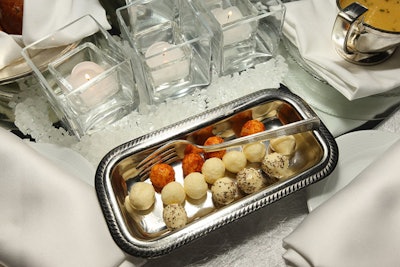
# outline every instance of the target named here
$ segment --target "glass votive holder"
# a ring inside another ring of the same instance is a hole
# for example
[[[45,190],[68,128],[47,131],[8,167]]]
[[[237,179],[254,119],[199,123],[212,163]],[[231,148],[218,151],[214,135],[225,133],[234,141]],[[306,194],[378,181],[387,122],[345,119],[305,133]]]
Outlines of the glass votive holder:
[[[84,135],[93,133],[120,119],[138,107],[140,101],[130,59],[121,44],[114,39],[92,16],[86,15],[38,41],[24,48],[22,54],[38,79],[56,114],[68,131],[80,138]],[[65,46],[64,50],[53,58],[46,67],[39,67],[40,62],[36,62],[38,49],[49,48],[52,43],[58,46]],[[82,33],[80,37],[75,37]],[[77,31],[82,28],[81,32]]]
[[[285,6],[278,0],[263,0],[259,1],[243,0],[192,0],[194,6],[204,17],[213,32],[212,47],[213,63],[218,74],[222,76],[241,71],[268,60],[277,54],[282,31],[282,27],[285,13]]]
[[[143,96],[149,104],[158,103],[170,98],[180,97],[198,88],[209,85],[211,81],[211,40],[212,32],[198,15],[192,6],[190,1],[184,0],[138,0],[116,10],[122,35],[129,43],[135,52],[134,63],[140,76],[137,80],[140,82]]]

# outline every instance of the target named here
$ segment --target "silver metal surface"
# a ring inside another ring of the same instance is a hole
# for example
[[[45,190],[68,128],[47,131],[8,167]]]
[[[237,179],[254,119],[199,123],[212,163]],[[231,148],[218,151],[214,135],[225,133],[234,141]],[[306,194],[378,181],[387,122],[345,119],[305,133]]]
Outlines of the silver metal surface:
[[[212,134],[221,136],[228,140],[236,137],[239,129],[249,117],[262,121],[267,129],[317,116],[303,100],[289,92],[286,88],[282,87],[278,90],[263,90],[236,100],[188,119],[130,141],[110,151],[101,161],[96,172],[95,183],[96,190],[103,213],[111,234],[120,248],[129,254],[141,257],[154,257],[165,254],[204,235],[270,204],[296,191],[322,179],[332,172],[336,165],[338,157],[338,151],[335,140],[323,124],[314,130],[293,135],[296,140],[296,150],[291,159],[288,176],[283,179],[276,180],[259,191],[249,195],[239,194],[234,202],[226,206],[218,206],[213,203],[210,190],[205,198],[198,201],[187,200],[184,206],[189,218],[188,224],[183,228],[172,231],[168,230],[162,218],[163,205],[161,199],[160,194],[156,193],[156,202],[150,210],[133,214],[129,214],[124,207],[124,200],[136,179],[132,179],[131,172],[137,164],[152,152],[167,142],[178,139],[188,139],[201,144],[210,128]],[[182,167],[180,161],[171,164],[174,168],[176,181],[183,183]]]

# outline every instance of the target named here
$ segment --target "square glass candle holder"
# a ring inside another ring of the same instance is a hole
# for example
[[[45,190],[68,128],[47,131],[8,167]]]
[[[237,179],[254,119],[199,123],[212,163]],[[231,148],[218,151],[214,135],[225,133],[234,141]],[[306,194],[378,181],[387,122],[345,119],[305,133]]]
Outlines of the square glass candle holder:
[[[127,40],[135,52],[134,63],[140,76],[137,80],[145,90],[141,92],[143,97],[150,104],[161,102],[168,98],[174,98],[182,96],[198,88],[209,85],[211,81],[211,31],[198,15],[192,6],[191,2],[186,0],[138,0],[116,10],[123,38]]]
[[[130,59],[120,44],[89,15],[87,15],[69,24],[46,37],[24,48],[22,53],[38,79],[55,112],[68,130],[79,138],[86,134],[95,132],[120,119],[138,107],[140,100]],[[51,60],[45,68],[40,68],[40,62],[36,61],[38,49],[46,47],[53,49],[49,46],[55,43],[59,46],[65,46],[64,51]],[[83,29],[81,37],[75,38],[78,29]]]
[[[263,0],[259,1],[241,0],[192,0],[194,6],[204,17],[209,26],[213,32],[212,47],[213,63],[219,76],[223,76],[244,70],[266,61],[277,54],[282,31],[285,12],[285,6],[278,0]]]

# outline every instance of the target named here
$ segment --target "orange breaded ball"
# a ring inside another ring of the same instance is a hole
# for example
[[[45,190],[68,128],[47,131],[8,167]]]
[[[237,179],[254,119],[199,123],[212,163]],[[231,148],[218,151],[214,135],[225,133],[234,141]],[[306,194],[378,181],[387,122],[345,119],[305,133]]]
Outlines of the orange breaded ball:
[[[226,152],[226,150],[221,150],[219,151],[209,152],[205,152],[204,154],[204,158],[206,159],[210,158],[215,157],[222,159]],[[207,138],[208,139],[204,142],[204,146],[219,144],[224,142],[224,139],[218,136],[214,136]]]
[[[213,132],[213,126],[208,126],[206,127],[201,129],[192,134],[193,139],[196,144],[203,144],[207,138],[214,135]]]
[[[186,146],[184,152],[185,156],[187,154],[193,153],[197,153],[199,154],[203,153],[203,150],[194,145],[189,144],[187,145]]]
[[[241,137],[246,136],[260,132],[265,131],[265,125],[261,122],[257,120],[248,120],[243,126],[241,130],[240,135]]]
[[[237,137],[238,135],[239,137],[241,129],[243,126],[247,121],[252,119],[252,111],[250,110],[246,110],[235,115],[231,118],[228,120],[232,123],[231,124],[232,129]]]
[[[154,187],[157,192],[160,192],[164,186],[170,182],[175,181],[175,173],[174,169],[170,165],[163,163],[159,163],[154,165],[151,169],[150,174],[150,179]]]
[[[204,159],[200,154],[196,153],[189,153],[191,154],[186,154],[182,160],[182,163],[183,175],[186,176],[189,174],[193,172],[200,172],[202,168],[203,164],[205,160]]]

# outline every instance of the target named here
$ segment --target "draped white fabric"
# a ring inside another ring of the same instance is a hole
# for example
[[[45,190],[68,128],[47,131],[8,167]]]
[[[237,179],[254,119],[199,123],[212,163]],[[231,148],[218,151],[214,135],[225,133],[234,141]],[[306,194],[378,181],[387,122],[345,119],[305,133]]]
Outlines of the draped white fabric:
[[[88,14],[92,15],[106,30],[111,28],[107,20],[106,14],[104,9],[97,0],[87,0],[83,1],[79,0],[24,0],[24,10],[22,36],[9,35],[4,32],[0,32],[0,70],[21,57],[21,51],[24,46],[32,43],[38,40],[81,17]],[[91,25],[81,25],[80,30],[75,32],[73,38],[83,37],[88,30],[87,27],[91,27]]]
[[[310,213],[298,227],[288,236],[284,240],[284,246],[287,250],[283,257],[287,262],[289,266],[319,266],[332,267],[341,266],[352,267],[361,266],[365,267],[386,266],[400,266],[400,259],[398,252],[400,245],[400,157],[400,141],[396,141],[381,157],[375,161],[359,174],[356,178],[340,191]]]
[[[300,55],[313,70],[337,90],[350,100],[386,92],[393,89],[400,87],[400,79],[397,77],[400,72],[400,51],[398,51],[390,58],[386,61],[377,65],[371,66],[362,66],[350,63],[346,61],[338,55],[331,40],[331,33],[338,9],[335,0],[301,0],[292,2],[286,3],[286,14],[283,29],[283,33],[288,40],[298,47]]]
[[[70,172],[44,157],[26,143],[8,131],[0,128],[0,237],[0,265],[10,266],[49,267],[60,267],[83,266],[87,267],[132,266],[138,266],[144,263],[142,259],[127,259],[126,255],[114,242],[109,232],[99,205],[94,187],[90,185]]]

